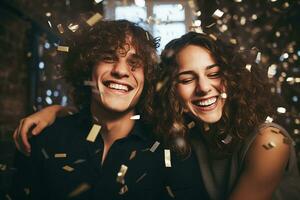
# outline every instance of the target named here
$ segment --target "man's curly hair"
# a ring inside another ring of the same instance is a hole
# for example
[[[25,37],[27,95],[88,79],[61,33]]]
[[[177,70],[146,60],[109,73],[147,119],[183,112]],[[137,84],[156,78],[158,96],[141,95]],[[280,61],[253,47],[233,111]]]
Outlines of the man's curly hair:
[[[142,94],[136,108],[137,111],[143,114],[143,119],[149,120],[152,113],[153,88],[154,82],[153,84],[154,75],[158,60],[157,58],[156,49],[158,46],[158,39],[152,37],[150,33],[146,31],[142,28],[135,24],[126,20],[118,20],[114,21],[101,21],[92,27],[88,27],[74,38],[68,42],[70,49],[69,55],[64,64],[64,76],[67,82],[71,83],[74,89],[73,95],[76,106],[80,108],[85,107],[90,105],[91,95],[91,87],[84,85],[84,81],[91,80],[92,70],[95,64],[96,64],[104,58],[101,57],[104,52],[110,52],[115,53],[121,50],[126,55],[129,45],[133,47],[141,58],[143,62],[145,82]],[[130,38],[130,45],[129,42],[128,38]]]
[[[245,67],[249,62],[241,57],[240,52],[235,51],[233,47],[226,44],[219,40],[214,40],[207,35],[193,32],[189,32],[180,38],[173,40],[167,44],[161,56],[160,73],[160,80],[163,85],[158,93],[159,103],[155,104],[158,111],[156,119],[156,131],[173,149],[182,153],[190,152],[190,145],[187,141],[188,125],[191,119],[184,113],[184,108],[180,101],[176,90],[178,69],[177,56],[180,51],[188,45],[195,45],[207,49],[220,67],[222,81],[226,88],[227,95],[221,119],[216,123],[210,125],[210,131],[208,135],[209,139],[208,144],[212,147],[211,150],[218,152],[224,152],[229,155],[255,127],[264,122],[267,116],[272,116],[274,110],[270,100],[272,96],[269,87],[268,79],[264,70],[254,63],[252,63],[251,72]],[[178,147],[175,141],[179,138],[184,138],[186,142],[184,146]],[[225,144],[221,141],[227,137],[228,134],[233,138],[229,144]],[[204,124],[201,124],[199,130],[204,132]]]

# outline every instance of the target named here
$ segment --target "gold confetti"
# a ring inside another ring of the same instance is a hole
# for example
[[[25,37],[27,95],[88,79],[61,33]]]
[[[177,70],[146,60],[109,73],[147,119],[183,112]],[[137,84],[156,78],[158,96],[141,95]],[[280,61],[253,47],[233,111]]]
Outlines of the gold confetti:
[[[89,26],[93,26],[94,25],[99,21],[102,19],[102,15],[99,13],[97,13],[95,14],[86,21],[86,22]]]
[[[133,151],[132,151],[130,155],[129,160],[132,160],[136,155],[137,151],[135,150]]]
[[[101,131],[101,126],[96,124],[94,124],[88,135],[86,139],[87,141],[94,142],[96,138],[99,133],[100,129]]]
[[[146,33],[147,40],[150,40],[149,34],[146,30],[145,34]]]
[[[210,37],[214,40],[215,40],[216,42],[217,38],[215,35],[211,34],[209,34],[209,38]]]
[[[165,167],[171,167],[171,154],[169,149],[165,149],[164,152]]]
[[[128,189],[127,185],[125,185],[120,189],[119,194],[122,195],[128,191]]]
[[[80,25],[71,23],[68,25],[68,29],[72,31],[72,32],[76,32],[78,30],[79,26]]]
[[[64,29],[62,25],[63,24],[59,24],[58,23],[57,28],[61,34],[64,33]]]
[[[81,184],[70,193],[69,193],[68,197],[72,198],[73,197],[77,196],[82,193],[90,189],[91,187],[89,184],[85,183],[81,183]]]
[[[47,21],[50,28],[52,28],[52,25],[50,21]]]
[[[271,149],[277,146],[276,145],[274,142],[270,142],[267,144],[263,144],[262,146],[267,150]]]
[[[135,120],[139,120],[140,119],[140,115],[135,115],[131,117],[130,118],[130,119]]]
[[[210,130],[209,124],[205,123],[203,124],[204,128],[204,132],[205,130],[206,132]]]
[[[58,153],[53,156],[56,158],[66,158],[67,156],[67,154],[65,153]]]
[[[127,166],[122,164],[119,171],[117,175],[117,179],[115,180],[119,183],[124,184],[125,180],[124,182],[124,178],[126,174],[128,167]]]
[[[189,129],[191,129],[195,126],[195,122],[193,121],[192,121],[187,125]]]
[[[206,26],[206,28],[210,28],[216,24],[217,23],[213,23],[211,24]]]
[[[233,45],[237,44],[237,40],[234,38],[230,38],[230,40],[229,40],[231,44],[235,44]]]
[[[215,11],[212,16],[213,17],[216,19],[221,18],[223,16],[224,12],[218,9],[216,10]]]
[[[256,57],[255,61],[257,64],[260,63],[261,59],[261,52],[258,52]]]
[[[69,52],[69,47],[67,46],[58,46],[57,49],[59,51],[65,52]]]
[[[139,177],[136,181],[136,183],[140,182],[147,174],[148,173],[145,173]]]
[[[83,159],[79,159],[73,162],[75,164],[79,164],[84,162],[87,161]]]
[[[252,65],[250,64],[246,64],[245,68],[250,72],[251,72],[251,69]]]
[[[156,141],[152,146],[150,149],[151,152],[155,152],[155,151],[160,144],[160,142]]]
[[[72,166],[66,165],[61,168],[64,169],[66,171],[70,172],[74,171],[74,168],[70,167]]]
[[[41,151],[45,159],[49,159],[49,157],[45,149],[43,148],[42,147]]]
[[[170,197],[175,198],[175,196],[173,192],[172,191],[170,186],[166,186],[166,189]]]

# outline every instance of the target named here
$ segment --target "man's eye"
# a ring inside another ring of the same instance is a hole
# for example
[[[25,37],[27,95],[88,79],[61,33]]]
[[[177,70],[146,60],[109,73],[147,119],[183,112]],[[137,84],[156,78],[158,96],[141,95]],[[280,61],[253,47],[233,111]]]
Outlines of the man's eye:
[[[108,57],[103,57],[102,60],[104,62],[109,63],[113,63],[117,60],[112,57],[110,57],[106,56]]]
[[[208,77],[213,78],[219,78],[220,76],[220,72],[214,72],[209,74],[208,73]]]

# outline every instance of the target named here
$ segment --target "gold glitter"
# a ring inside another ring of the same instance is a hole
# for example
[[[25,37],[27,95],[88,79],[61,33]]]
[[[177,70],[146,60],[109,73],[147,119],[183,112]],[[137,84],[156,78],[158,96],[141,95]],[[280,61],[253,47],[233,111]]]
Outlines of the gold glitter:
[[[136,155],[137,151],[135,150],[133,151],[132,151],[130,155],[129,160],[132,160]]]
[[[147,40],[150,40],[149,34],[146,30],[145,34],[146,33]]]
[[[68,29],[72,31],[72,32],[76,32],[78,30],[79,26],[80,25],[71,23],[68,25]]]
[[[271,149],[277,146],[276,145],[274,142],[270,142],[267,144],[263,144],[262,146],[267,150]]]
[[[170,197],[175,198],[175,196],[173,192],[172,191],[170,186],[166,186],[166,189]]]
[[[64,29],[62,25],[63,24],[58,24],[57,27],[59,31],[61,34],[64,33]]]
[[[127,185],[125,185],[120,189],[119,194],[122,195],[128,191],[128,189]]]
[[[147,174],[148,173],[145,173],[139,177],[136,181],[136,183],[140,182]]]
[[[210,130],[209,124],[205,123],[203,124],[204,128],[204,132],[205,130],[206,132]]]
[[[59,51],[65,52],[69,52],[69,47],[67,46],[58,46],[57,49]]]
[[[206,26],[206,28],[210,28],[216,24],[217,23],[213,23],[211,24]]]
[[[227,135],[225,139],[221,140],[224,144],[229,144],[232,140],[232,136],[231,135]]]
[[[187,125],[189,129],[191,129],[195,126],[195,122],[193,121],[192,121]]]
[[[101,129],[101,126],[96,124],[94,124],[88,135],[86,139],[87,141],[94,142]]]
[[[251,72],[251,69],[252,65],[250,64],[246,64],[245,68],[250,72]]]
[[[237,40],[234,38],[230,38],[230,40],[229,40],[231,44],[235,44],[233,45],[237,44]]]
[[[82,193],[90,189],[92,187],[88,184],[86,183],[82,183],[76,187],[71,193],[69,193],[68,197],[72,198],[73,197],[77,196]]]
[[[61,168],[64,169],[66,171],[70,172],[74,171],[74,168],[70,167],[72,166],[66,165]]]
[[[171,167],[171,154],[169,149],[165,149],[164,152],[165,167]]]
[[[135,115],[131,117],[130,118],[130,119],[135,120],[139,120],[140,119],[140,115]]]
[[[86,21],[86,22],[89,26],[93,26],[99,21],[102,19],[102,15],[99,13],[97,13],[95,14]]]
[[[155,151],[160,144],[160,142],[156,141],[155,142],[150,149],[151,152],[155,152]]]
[[[122,164],[119,171],[117,175],[117,177],[116,181],[119,183],[124,184],[125,180],[124,182],[124,178],[128,169],[128,167],[127,166]]]
[[[56,158],[66,158],[67,156],[67,154],[65,153],[58,153],[53,156]]]
[[[215,35],[211,34],[209,34],[209,38],[210,37],[214,40],[215,40],[216,42],[217,38]]]

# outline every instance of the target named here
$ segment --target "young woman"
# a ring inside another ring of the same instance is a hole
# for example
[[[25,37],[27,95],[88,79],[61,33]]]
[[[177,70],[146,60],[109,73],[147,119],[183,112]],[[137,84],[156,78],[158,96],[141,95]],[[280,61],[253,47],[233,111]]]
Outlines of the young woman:
[[[288,187],[285,178],[298,175],[295,153],[290,136],[283,128],[274,123],[265,123],[266,118],[272,115],[272,107],[270,102],[271,94],[262,70],[257,66],[253,66],[251,70],[246,69],[246,62],[231,48],[220,41],[216,41],[204,34],[190,32],[178,39],[171,41],[166,47],[161,56],[161,81],[164,85],[159,92],[160,101],[158,105],[159,116],[156,124],[158,133],[163,136],[168,145],[174,150],[182,154],[188,154],[191,149],[196,152],[204,184],[211,199],[261,199],[282,198],[284,186]],[[295,196],[290,198],[300,198]]]
[[[282,194],[290,195],[289,200],[298,198],[292,190],[297,188],[290,184],[292,177],[298,176],[295,154],[290,137],[284,129],[275,123],[264,123],[267,117],[272,115],[272,107],[270,103],[270,96],[267,82],[257,66],[253,66],[251,71],[245,68],[246,62],[230,48],[225,46],[222,42],[213,40],[207,35],[192,32],[170,42],[166,47],[162,54],[160,85],[162,85],[158,93],[160,99],[156,105],[157,113],[156,130],[163,138],[166,144],[175,152],[181,155],[184,159],[195,153],[200,167],[201,176],[210,199],[269,199],[273,198],[282,199]],[[45,110],[38,115],[34,115],[27,118],[27,122],[20,126],[20,131],[16,130],[15,135],[16,140],[21,137],[27,147],[26,140],[26,132],[33,123],[37,124],[35,133],[52,121],[54,115],[48,116]],[[188,173],[190,166],[182,166],[182,173]]]

